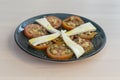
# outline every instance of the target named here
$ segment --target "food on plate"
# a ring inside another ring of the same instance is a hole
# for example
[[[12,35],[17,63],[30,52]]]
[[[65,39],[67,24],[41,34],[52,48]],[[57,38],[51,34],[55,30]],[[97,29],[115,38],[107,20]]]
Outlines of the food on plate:
[[[84,39],[79,36],[80,35],[75,35],[75,39],[72,41],[74,41],[78,44],[82,46],[84,48],[85,52],[89,52],[93,47],[93,45],[91,41],[89,40]]]
[[[84,54],[85,52],[84,48],[80,45],[71,40],[65,33],[66,32],[62,30],[61,33],[63,39],[66,44],[74,53],[76,57],[77,58],[78,58]]]
[[[80,17],[76,16],[70,16],[62,21],[62,20],[57,17],[53,16],[48,16],[44,18],[41,18],[34,21],[38,23],[39,24],[31,24],[27,25],[24,29],[24,35],[25,33],[26,37],[31,38],[28,41],[31,47],[37,50],[45,50],[47,54],[48,57],[53,59],[56,60],[67,60],[73,57],[74,54],[77,59],[80,57],[85,53],[86,53],[93,49],[93,45],[91,41],[91,39],[93,39],[97,33],[96,30],[96,28],[92,23],[88,22],[84,23],[84,22]],[[61,25],[62,22],[62,27]],[[63,27],[65,28],[62,28]]]
[[[96,29],[94,25],[92,23],[88,22],[86,23],[85,23],[67,32],[65,33],[69,36],[79,34],[84,32],[91,31],[96,31]]]
[[[35,46],[34,47],[31,43],[30,46],[33,48],[39,50],[44,50],[48,48],[49,46],[53,44],[50,40],[49,42],[45,42],[45,43],[38,44]]]
[[[66,60],[70,59],[73,55],[73,54],[72,50],[68,48],[65,44],[52,44],[54,45],[50,45],[47,49],[47,53],[48,57],[49,57],[56,60]]]
[[[48,16],[46,17],[47,19],[54,28],[59,28],[61,26],[62,22],[63,21],[59,18],[55,16]]]
[[[97,33],[98,32],[92,31],[86,31],[88,32],[84,32],[79,34],[81,38],[88,39],[89,40],[93,38],[94,38]]]
[[[62,21],[62,25],[66,30],[70,30],[79,26],[85,22],[79,17],[77,16],[69,16],[69,17],[65,19]]]
[[[35,46],[39,44],[47,42],[52,40],[60,36],[60,33],[52,33],[54,34],[45,35],[47,36],[42,36],[35,38],[30,39],[29,42],[31,45]]]
[[[24,32],[25,36],[29,38],[33,38],[41,36],[46,35],[48,34],[47,30],[40,25],[38,24],[31,24],[27,25],[24,29]]]
[[[54,28],[49,22],[46,18],[39,18],[41,19],[37,19],[36,22],[43,26],[46,30],[47,28],[47,32],[48,31],[51,33],[60,32],[60,31]]]

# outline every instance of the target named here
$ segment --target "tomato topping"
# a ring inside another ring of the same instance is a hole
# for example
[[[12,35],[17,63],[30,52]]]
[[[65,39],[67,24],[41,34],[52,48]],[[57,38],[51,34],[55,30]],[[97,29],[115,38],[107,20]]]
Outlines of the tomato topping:
[[[69,17],[64,20],[63,20],[62,24],[65,29],[70,30],[78,26],[79,26],[85,22],[79,17],[77,16],[71,16]]]
[[[87,31],[89,32],[84,32],[80,34],[80,37],[86,39],[90,40],[90,39],[94,38],[97,33],[98,32],[91,31]]]
[[[25,36],[29,38],[33,38],[41,36],[48,34],[46,29],[44,29],[41,25],[37,24],[31,24],[27,25],[24,29],[24,32]]]
[[[47,19],[54,28],[59,28],[61,26],[62,22],[63,21],[59,18],[55,16],[48,16],[46,17]]]
[[[93,47],[93,45],[91,41],[90,40],[82,39],[81,37],[77,36],[76,37],[74,40],[76,43],[80,45],[84,48],[85,52],[89,52]]]

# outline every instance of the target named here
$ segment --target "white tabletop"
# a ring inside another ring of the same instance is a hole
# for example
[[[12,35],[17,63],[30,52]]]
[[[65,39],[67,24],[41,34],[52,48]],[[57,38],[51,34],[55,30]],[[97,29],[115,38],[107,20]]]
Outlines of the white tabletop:
[[[120,27],[119,23],[120,19],[120,0],[0,0],[0,33],[1,35],[0,40],[1,44],[0,49],[0,80],[81,80],[120,80],[120,51],[119,53],[120,47]],[[101,26],[104,31],[105,31],[107,38],[107,42],[104,48],[97,54],[89,58],[79,61],[72,62],[66,63],[59,63],[49,62],[32,56],[28,54],[22,50],[18,47],[14,40],[14,32],[18,25],[25,20],[32,17],[38,15],[45,14],[47,13],[70,13],[86,17],[94,21]]]

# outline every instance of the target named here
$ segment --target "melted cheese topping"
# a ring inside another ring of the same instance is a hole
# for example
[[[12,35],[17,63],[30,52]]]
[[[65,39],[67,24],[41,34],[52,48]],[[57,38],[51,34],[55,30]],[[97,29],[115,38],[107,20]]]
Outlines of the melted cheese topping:
[[[91,25],[93,24],[89,22],[84,24],[83,24],[65,33],[69,36],[81,33],[89,31],[95,31],[96,29],[94,25]]]
[[[50,24],[46,18],[42,18],[35,21],[38,22],[40,24],[50,32],[52,33],[59,32],[60,32],[60,31],[56,29]]]
[[[34,46],[35,46],[42,43],[50,41],[60,36],[60,33],[56,32],[58,33],[55,33],[48,35],[35,38],[30,39],[29,42],[31,44]]]
[[[65,33],[66,32],[62,30],[61,33],[64,41],[69,48],[71,48],[71,49],[74,53],[76,57],[77,58],[78,58],[84,54],[85,52],[85,51],[82,46],[79,45],[70,39]]]

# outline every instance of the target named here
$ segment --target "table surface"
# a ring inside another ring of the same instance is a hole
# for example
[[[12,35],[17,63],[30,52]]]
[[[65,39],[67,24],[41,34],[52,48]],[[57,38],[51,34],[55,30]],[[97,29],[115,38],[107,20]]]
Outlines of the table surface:
[[[120,51],[119,53],[120,46],[119,48],[120,42],[120,28],[119,24],[120,18],[120,0],[30,0],[0,0],[0,33],[1,35],[0,40],[1,44],[0,49],[0,80],[52,80],[81,80],[79,79],[86,80],[120,80]],[[49,62],[32,56],[21,50],[16,44],[14,40],[14,32],[18,25],[25,20],[31,17],[42,14],[46,14],[47,13],[70,13],[86,17],[94,21],[102,27],[106,34],[107,38],[107,42],[104,48],[97,54],[89,58],[79,61],[71,62],[67,63],[63,63]]]

